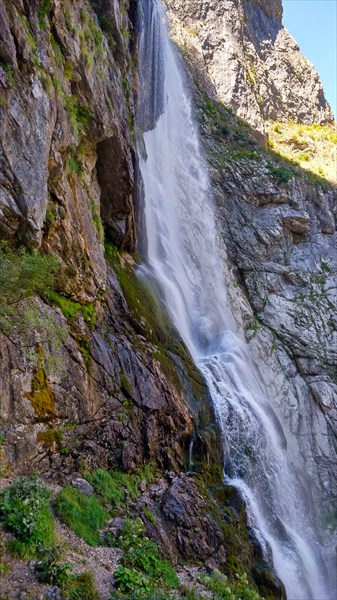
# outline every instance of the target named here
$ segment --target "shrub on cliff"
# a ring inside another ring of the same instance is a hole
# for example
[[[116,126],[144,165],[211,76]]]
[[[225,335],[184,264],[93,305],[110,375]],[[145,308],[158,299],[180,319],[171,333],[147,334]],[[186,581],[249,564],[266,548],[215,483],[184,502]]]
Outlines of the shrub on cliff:
[[[31,479],[24,477],[18,477],[11,486],[7,488],[0,493],[0,520],[8,529],[14,533],[16,539],[9,543],[13,553],[21,557],[31,558],[35,556],[39,547],[43,546],[52,546],[55,542],[56,538],[55,533],[55,526],[49,502],[52,492],[47,488],[39,478]]]

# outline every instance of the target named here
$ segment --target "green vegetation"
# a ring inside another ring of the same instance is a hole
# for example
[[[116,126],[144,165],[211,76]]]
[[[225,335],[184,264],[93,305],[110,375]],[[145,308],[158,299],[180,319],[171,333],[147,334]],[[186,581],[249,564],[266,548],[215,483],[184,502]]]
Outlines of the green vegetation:
[[[109,472],[104,469],[99,469],[89,472],[85,472],[84,476],[94,488],[95,492],[102,503],[111,512],[111,508],[115,508],[121,505],[125,499],[125,489],[129,492],[131,501],[135,501],[140,494],[139,487],[139,483],[144,480],[150,483],[155,479],[155,466],[149,463],[133,474],[119,471],[115,471]]]
[[[52,48],[54,55],[56,65],[60,68],[62,68],[64,59],[62,51],[60,46],[52,34],[51,32],[50,34],[50,44]]]
[[[4,436],[0,433],[0,478],[4,477],[8,474],[9,470],[6,459],[5,454],[3,447],[4,440]]]
[[[54,0],[43,0],[41,1],[40,2],[40,7],[38,12],[39,22],[40,27],[43,28],[45,27],[45,18],[49,13],[52,7],[53,1]]]
[[[71,320],[78,316],[79,313],[81,313],[85,321],[92,327],[94,327],[95,321],[95,304],[91,303],[86,305],[83,305],[70,299],[52,289],[44,291],[42,295],[47,300],[55,306],[59,307],[66,319]]]
[[[79,350],[81,353],[84,362],[88,372],[90,373],[91,371],[91,362],[90,343],[88,337],[82,334],[75,334],[74,337],[75,340]]]
[[[223,574],[218,570],[214,570],[211,576],[203,578],[203,584],[205,585],[206,589],[210,591],[214,600],[260,600],[260,595],[256,590],[249,585],[248,579],[246,574],[238,576],[233,580],[229,580],[227,576]]]
[[[122,566],[117,569],[115,573],[115,586],[123,593],[138,593],[154,591],[158,586],[160,590],[168,589],[166,590],[175,589],[179,586],[179,581],[172,567],[168,561],[160,556],[159,547],[145,535],[145,529],[141,518],[135,520],[125,519],[125,523],[119,536],[114,545],[120,548],[124,551],[121,561]]]
[[[86,131],[90,122],[92,116],[89,107],[79,102],[77,97],[73,95],[69,96],[65,95],[63,99],[64,103],[64,107],[67,113],[72,130],[74,134],[78,141],[79,141]]]
[[[122,289],[123,294],[129,307],[132,316],[137,327],[141,326],[146,336],[153,341],[167,342],[171,334],[172,329],[168,319],[154,294],[136,275],[132,266],[124,261],[120,255],[116,247],[106,241],[105,246],[106,255],[113,267]],[[140,324],[144,322],[144,327]]]
[[[11,248],[4,243],[0,247],[0,287],[1,291],[0,304],[0,331],[8,337],[17,332],[27,338],[33,323],[35,328],[48,331],[50,335],[57,332],[55,327],[53,332],[52,328],[29,300],[36,296],[49,292],[55,284],[56,276],[59,270],[59,264],[54,257],[41,255],[37,252],[29,253],[23,248],[16,250]]]
[[[47,422],[55,418],[55,397],[50,387],[50,384],[44,368],[43,353],[42,348],[38,346],[37,351],[39,359],[33,376],[32,383],[31,392],[26,392],[25,395],[30,401],[36,414],[41,420]]]
[[[16,537],[9,545],[12,552],[20,557],[29,558],[35,557],[39,545],[46,546],[51,546],[55,544],[56,539],[54,522],[49,503],[51,492],[38,478],[30,479],[23,477],[18,477],[12,485],[0,492],[0,521],[14,533]]]
[[[100,242],[104,243],[104,228],[100,212],[100,206],[93,202],[90,202],[90,208],[92,215],[92,219],[96,229],[98,238]]]
[[[47,548],[42,551],[40,559],[37,563],[35,569],[36,574],[40,582],[45,584],[56,585],[60,588],[63,600],[99,600],[99,596],[95,586],[94,578],[92,572],[85,572],[77,575],[72,574],[73,566],[67,562],[61,562],[62,554],[60,548],[56,547],[54,548]]]
[[[325,177],[327,181],[336,182],[336,156],[337,134],[335,126],[331,125],[321,125],[317,124],[307,125],[293,122],[285,123],[280,123],[270,122],[268,125],[268,131],[270,144],[274,151],[292,163],[300,166],[318,179],[313,180],[312,183],[321,183],[319,177]]]
[[[100,542],[100,537],[99,532],[107,521],[108,516],[96,496],[87,497],[79,491],[70,487],[66,487],[60,492],[55,501],[55,511],[60,520],[72,529],[76,534],[84,539],[90,546],[97,546]]]
[[[88,572],[77,574],[72,574],[73,566],[67,562],[61,562],[62,552],[56,544],[55,524],[50,505],[52,491],[38,478],[17,477],[12,485],[0,492],[0,522],[15,535],[15,539],[8,543],[8,548],[14,555],[27,559],[37,559],[35,570],[37,577],[41,583],[56,585],[61,588],[62,600],[99,600],[92,573]],[[1,546],[0,551],[0,575],[6,575],[8,569],[6,563],[1,562],[3,551]]]
[[[267,166],[269,171],[275,178],[279,183],[287,183],[294,177],[294,173],[288,169],[282,166],[277,166],[273,163],[272,162],[268,162]]]

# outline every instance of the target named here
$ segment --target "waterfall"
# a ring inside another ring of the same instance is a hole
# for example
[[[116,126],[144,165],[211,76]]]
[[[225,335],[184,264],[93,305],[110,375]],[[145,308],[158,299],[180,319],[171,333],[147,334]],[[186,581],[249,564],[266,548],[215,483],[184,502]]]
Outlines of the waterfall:
[[[195,362],[206,380],[224,436],[226,461],[224,479],[239,489],[246,501],[251,526],[256,528],[272,550],[274,567],[285,585],[289,600],[331,600],[335,597],[326,567],[327,560],[316,529],[317,516],[310,492],[311,482],[305,477],[305,468],[295,439],[270,401],[262,378],[252,359],[242,333],[238,332],[226,296],[226,283],[221,246],[218,240],[211,188],[207,170],[200,148],[197,128],[192,118],[192,103],[176,51],[169,39],[165,23],[165,14],[159,0],[140,0],[139,25],[141,31],[139,52],[140,68],[140,86],[137,122],[144,135],[139,150],[139,160],[145,199],[144,214],[147,255],[141,270],[157,283],[171,320],[188,347]]]

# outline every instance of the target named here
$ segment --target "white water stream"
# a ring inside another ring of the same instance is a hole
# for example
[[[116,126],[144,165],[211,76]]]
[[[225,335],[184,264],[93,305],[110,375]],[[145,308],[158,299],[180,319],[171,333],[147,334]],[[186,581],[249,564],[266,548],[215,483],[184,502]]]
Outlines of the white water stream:
[[[275,569],[285,585],[289,600],[333,600],[335,596],[326,569],[324,551],[316,531],[316,514],[310,498],[310,483],[305,476],[304,467],[296,443],[271,404],[261,377],[251,358],[243,336],[238,333],[226,299],[226,285],[221,251],[218,244],[211,189],[206,165],[200,151],[197,127],[193,121],[191,100],[175,50],[169,40],[164,20],[164,12],[158,0],[142,0],[140,19],[142,30],[140,42],[140,98],[137,123],[144,132],[144,147],[139,150],[140,168],[144,186],[147,259],[141,271],[157,281],[170,316],[206,380],[224,434],[226,462],[225,480],[240,489],[246,501],[251,525],[259,530],[271,548]]]

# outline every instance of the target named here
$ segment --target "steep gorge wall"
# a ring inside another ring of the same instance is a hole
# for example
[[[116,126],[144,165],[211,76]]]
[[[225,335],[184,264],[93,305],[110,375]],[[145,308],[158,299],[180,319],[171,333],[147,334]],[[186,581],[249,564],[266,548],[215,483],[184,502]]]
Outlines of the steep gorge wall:
[[[57,295],[80,304],[73,317],[46,299],[36,298],[31,301],[44,320],[63,332],[56,347],[33,321],[26,340],[17,331],[11,336],[0,335],[0,416],[7,460],[14,472],[25,473],[37,468],[50,479],[68,478],[85,466],[131,469],[151,460],[176,473],[187,468],[191,447],[195,464],[222,464],[219,436],[205,386],[180,341],[132,274],[136,262],[121,250],[133,252],[136,245],[134,216],[133,91],[138,85],[132,75],[134,6],[121,0],[42,3],[49,9],[44,16],[39,1],[6,0],[0,5],[0,184],[1,238],[17,249],[21,246],[58,257],[61,267],[57,283]],[[307,455],[308,467],[330,493],[334,483],[331,467],[336,457],[336,302],[336,191],[320,181],[313,184],[299,171],[283,182],[280,171],[289,169],[263,153],[244,124],[196,90],[204,146],[209,156],[214,191],[227,248],[232,295],[239,298],[238,318],[242,321],[270,388]],[[269,77],[258,77],[267,90],[263,113],[245,69],[239,77],[237,58],[230,67],[235,75],[235,101],[227,100],[243,116],[259,127],[265,118],[294,118],[293,104],[281,98],[281,89],[272,93]],[[182,530],[176,534],[183,548],[184,527],[211,529],[206,557],[216,556],[224,539],[196,515],[189,515],[189,503],[203,504],[188,479],[170,477],[163,503],[177,487],[174,497],[185,505]],[[172,12],[189,27],[217,29],[225,10],[235,19],[232,3],[169,1]],[[249,35],[258,36],[255,19],[276,28],[281,18],[279,3],[257,3],[233,3],[244,13]],[[323,100],[316,74],[307,66],[314,95],[311,103],[302,107],[309,121],[329,122],[331,115]],[[206,70],[191,62],[192,73],[205,78],[208,89],[217,63],[225,64],[222,36]],[[57,366],[48,368],[38,360],[42,349],[43,355],[56,354]],[[299,56],[286,36],[290,78],[292,55]],[[189,543],[198,558],[198,541],[192,537]],[[219,69],[218,89],[228,89]],[[108,255],[104,255],[103,226],[106,236]],[[270,45],[269,65],[276,64]],[[95,322],[83,309],[95,312]],[[184,35],[199,40],[194,31]],[[249,537],[245,525],[241,537]]]
[[[200,74],[207,78],[210,91],[254,127],[264,132],[264,121],[297,121],[305,123],[325,123],[334,121],[331,110],[325,99],[318,73],[302,53],[292,37],[282,25],[282,0],[166,0],[170,15],[174,38],[194,55],[194,64]]]
[[[131,55],[133,29],[129,16],[135,8],[124,2],[43,2],[2,2],[0,23],[1,209],[1,238],[17,249],[22,246],[52,255],[59,261],[57,290],[47,303],[39,298],[26,301],[29,309],[41,316],[28,321],[28,339],[23,339],[20,329],[12,331],[10,336],[1,335],[1,422],[8,462],[18,473],[36,468],[49,475],[73,472],[82,462],[130,469],[147,460],[155,459],[165,468],[182,469],[187,463],[189,443],[195,437],[195,450],[203,455],[215,453],[212,460],[220,462],[220,454],[215,444],[216,433],[205,387],[183,347],[176,354],[160,347],[160,340],[153,334],[149,320],[148,298],[136,299],[144,293],[133,276],[134,260],[110,257],[124,284],[123,292],[104,253],[103,226],[110,244],[131,252],[135,249],[135,230],[133,201],[134,177],[132,140],[133,114]],[[182,374],[179,384],[172,355],[183,374],[183,364],[192,370],[192,383]],[[199,419],[207,432],[199,445],[195,428]],[[55,358],[57,364],[48,370],[41,356]],[[174,334],[166,331],[161,336],[173,344]],[[129,307],[122,295],[128,291]],[[50,336],[48,322],[54,333]]]

